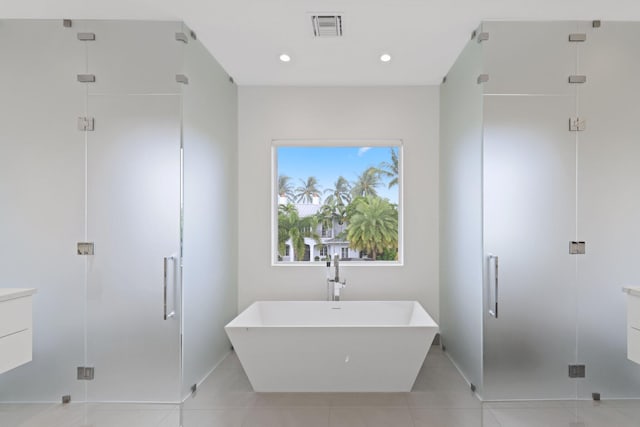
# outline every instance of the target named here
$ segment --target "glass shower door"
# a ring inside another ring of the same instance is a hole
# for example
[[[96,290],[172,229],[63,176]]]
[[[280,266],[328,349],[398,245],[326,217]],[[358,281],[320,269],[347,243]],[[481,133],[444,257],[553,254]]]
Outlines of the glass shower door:
[[[575,108],[575,98],[568,95],[514,96],[484,95],[484,102],[484,253],[484,360],[483,399],[488,400],[533,399],[574,399],[576,391],[575,380],[568,379],[568,365],[575,361],[576,313],[576,260],[569,252],[569,242],[575,240],[576,228],[575,212],[576,150],[575,134],[568,131],[567,122]]]
[[[180,142],[180,101],[178,95],[89,95],[88,113],[95,118],[95,130],[87,133],[88,143],[87,166],[87,239],[95,244],[95,254],[89,258],[87,285],[87,366],[95,369],[94,379],[87,382],[87,401],[178,402],[180,385],[180,187],[181,177]]]

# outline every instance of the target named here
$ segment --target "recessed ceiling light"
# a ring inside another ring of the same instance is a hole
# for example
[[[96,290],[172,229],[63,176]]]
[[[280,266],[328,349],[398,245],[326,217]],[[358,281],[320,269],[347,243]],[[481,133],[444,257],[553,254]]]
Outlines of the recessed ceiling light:
[[[380,56],[380,61],[385,62],[389,62],[391,59],[391,55],[386,53]]]
[[[291,57],[288,54],[284,53],[280,55],[279,59],[283,62],[289,62],[291,61]]]

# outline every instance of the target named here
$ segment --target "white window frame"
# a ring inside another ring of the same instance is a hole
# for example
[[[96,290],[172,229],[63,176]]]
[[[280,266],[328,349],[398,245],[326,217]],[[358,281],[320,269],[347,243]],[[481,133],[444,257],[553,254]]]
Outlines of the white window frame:
[[[278,147],[398,147],[398,161],[399,165],[398,182],[398,260],[390,261],[349,261],[345,266],[389,267],[404,266],[404,164],[403,160],[404,152],[403,139],[396,139],[272,139],[271,145],[271,267],[322,267],[327,265],[323,262],[310,261],[288,262],[278,261],[278,196],[277,192],[278,174],[277,151]]]

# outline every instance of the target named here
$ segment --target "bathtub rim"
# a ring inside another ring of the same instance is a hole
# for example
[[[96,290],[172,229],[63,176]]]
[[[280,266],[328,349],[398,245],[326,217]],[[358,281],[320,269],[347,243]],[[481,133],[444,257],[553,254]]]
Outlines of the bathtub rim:
[[[241,312],[236,315],[224,328],[225,330],[235,328],[275,328],[279,329],[288,328],[436,328],[439,332],[439,325],[426,310],[418,300],[359,300],[335,301],[301,300],[258,300],[251,304]],[[413,323],[399,324],[369,324],[365,323],[343,324],[267,324],[255,322],[240,323],[239,321],[244,317],[249,317],[252,311],[257,310],[260,305],[270,303],[308,303],[340,306],[358,303],[405,303],[413,305],[413,311],[417,308],[421,309],[420,317],[426,317],[425,321]]]

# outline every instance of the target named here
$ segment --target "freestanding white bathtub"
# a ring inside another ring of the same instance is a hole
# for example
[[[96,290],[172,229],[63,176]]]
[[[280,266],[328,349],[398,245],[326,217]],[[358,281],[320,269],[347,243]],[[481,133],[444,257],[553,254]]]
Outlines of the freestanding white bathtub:
[[[228,324],[225,329],[255,391],[262,392],[405,392],[410,391],[439,327],[420,304],[414,301],[269,301],[254,303]]]

